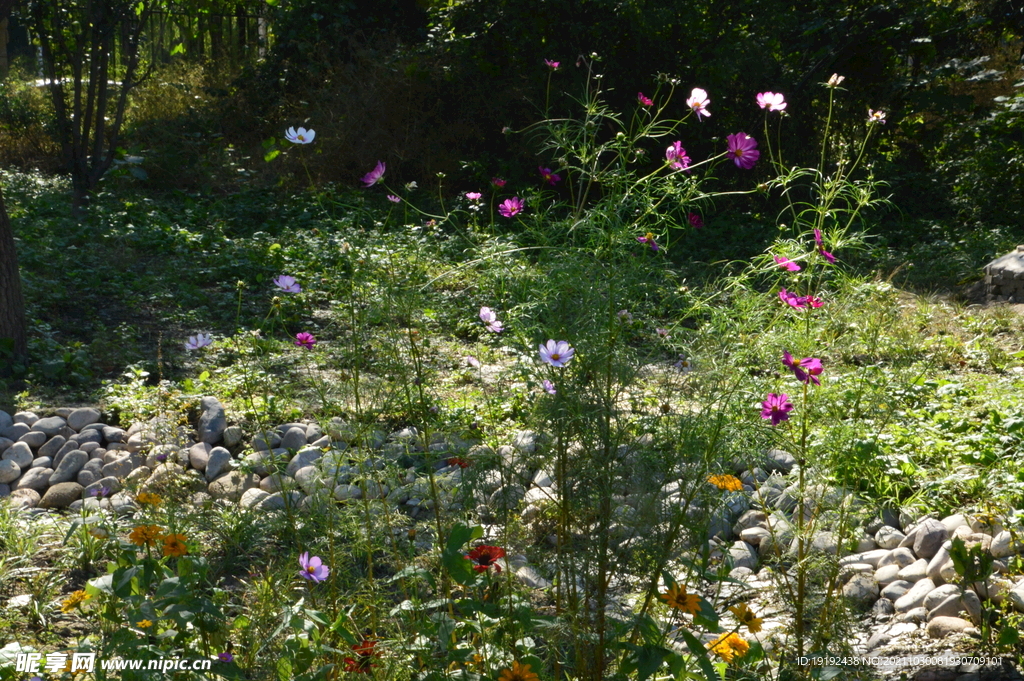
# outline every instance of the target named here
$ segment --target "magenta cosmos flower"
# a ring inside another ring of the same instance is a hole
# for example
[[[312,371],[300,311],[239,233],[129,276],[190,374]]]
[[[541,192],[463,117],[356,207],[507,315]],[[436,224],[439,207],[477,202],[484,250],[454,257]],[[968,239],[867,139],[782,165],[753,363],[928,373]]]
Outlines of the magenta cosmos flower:
[[[701,116],[710,117],[710,113],[706,109],[710,102],[706,91],[700,88],[693,88],[691,95],[686,101],[687,106],[696,113],[698,120],[700,120]]]
[[[498,188],[498,189],[502,188],[506,185],[507,181],[503,179],[496,177],[492,177],[491,183],[493,187]]]
[[[212,344],[212,336],[209,334],[204,334],[200,333],[195,336],[190,336],[185,344],[186,350],[197,350]]]
[[[802,269],[798,264],[783,257],[777,256],[773,256],[776,263],[783,269],[793,272],[799,271]]]
[[[300,555],[299,560],[301,569],[299,574],[303,578],[317,583],[322,582],[328,577],[330,570],[326,565],[323,565],[321,558],[317,556],[310,557],[307,551]]]
[[[485,306],[480,308],[479,317],[489,331],[496,333],[500,333],[503,329],[503,325],[501,321],[497,319],[495,312],[488,307]]]
[[[548,340],[545,344],[539,345],[539,353],[540,359],[554,367],[559,368],[564,366],[574,357],[574,349],[565,341]]]
[[[688,171],[688,167],[691,161],[686,152],[681,145],[681,141],[676,141],[666,149],[665,156],[667,161],[672,169],[679,170],[684,170]]]
[[[549,69],[553,71],[558,69],[560,66],[560,62],[547,59],[545,59],[544,62]]]
[[[653,100],[645,96],[642,92],[638,92],[638,101],[641,105],[645,107],[649,107],[653,105]]]
[[[518,197],[513,197],[506,200],[500,204],[498,209],[500,214],[504,217],[509,218],[513,217],[521,212],[525,206],[523,200]]]
[[[364,176],[363,175],[362,181],[367,188],[380,182],[384,175],[386,170],[386,165],[383,161],[378,161],[374,169],[372,170]]]
[[[297,130],[293,127],[289,127],[285,133],[285,139],[290,142],[296,144],[310,144],[315,138],[315,132],[312,128],[308,130],[299,126]]]
[[[759,158],[760,152],[756,150],[757,144],[756,140],[752,137],[743,132],[739,132],[732,135],[727,136],[728,153],[732,158],[737,167],[744,169],[751,169]]]
[[[836,260],[835,256],[831,253],[824,250],[821,230],[816,228],[813,230],[815,243],[818,249],[819,254],[827,260],[830,264],[834,264]]]
[[[554,173],[551,169],[540,166],[538,168],[543,180],[551,186],[555,186],[561,179],[560,175]]]
[[[788,420],[789,416],[789,412],[793,409],[793,405],[788,400],[788,394],[778,394],[770,393],[765,401],[762,402],[762,410],[761,417],[764,419],[770,419],[773,426],[777,425],[783,421]]]
[[[698,229],[703,228],[704,224],[701,216],[693,212],[689,212],[688,217],[689,222],[694,228]]]
[[[787,107],[783,94],[770,92],[758,93],[756,96],[757,103],[761,109],[768,108],[769,111],[782,111]]]
[[[467,199],[474,202],[478,201],[482,198],[482,194],[479,192],[467,192],[465,195]]]
[[[388,194],[386,198],[391,202],[396,204],[401,202],[401,198],[395,195],[389,194]]]
[[[779,298],[788,305],[796,309],[805,308],[807,305],[805,299],[792,292],[789,292],[784,288],[779,290]]]
[[[313,335],[307,332],[301,332],[295,335],[295,346],[304,347],[311,350],[317,341]]]
[[[660,246],[656,243],[655,239],[654,234],[649,232],[642,236],[637,237],[637,241],[643,244],[649,245],[652,251],[657,252],[660,250]]]
[[[297,293],[301,292],[301,288],[294,277],[287,275],[280,275],[273,279],[273,283],[283,292],[290,293]]]
[[[542,381],[542,386],[545,392],[551,395],[555,395],[557,391],[554,384],[550,380],[546,379]]]

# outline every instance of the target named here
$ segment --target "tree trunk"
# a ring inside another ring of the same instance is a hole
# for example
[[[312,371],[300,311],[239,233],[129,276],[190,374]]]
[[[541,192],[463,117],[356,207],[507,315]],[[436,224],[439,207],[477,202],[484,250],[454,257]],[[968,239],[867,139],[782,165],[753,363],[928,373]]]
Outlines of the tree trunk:
[[[2,190],[0,190],[0,340],[12,338],[15,357],[23,357],[27,350],[26,324],[19,271],[13,233],[3,199]],[[5,367],[0,366],[0,374]]]

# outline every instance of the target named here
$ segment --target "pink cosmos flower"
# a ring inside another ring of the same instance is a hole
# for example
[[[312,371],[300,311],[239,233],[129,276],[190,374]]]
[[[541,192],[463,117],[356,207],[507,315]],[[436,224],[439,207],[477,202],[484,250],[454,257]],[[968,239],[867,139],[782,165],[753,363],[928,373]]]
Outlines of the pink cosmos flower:
[[[488,307],[485,306],[480,308],[479,317],[484,324],[487,325],[488,330],[495,333],[499,333],[504,329],[501,321],[497,319],[495,312]]]
[[[823,303],[821,299],[817,298],[812,295],[809,295],[802,298],[803,303],[813,308],[818,308],[822,307]]]
[[[807,380],[816,385],[820,385],[820,381],[817,377],[822,373],[823,367],[819,358],[804,358],[800,360],[800,366],[806,370],[807,379],[800,379],[807,383]]]
[[[799,271],[802,269],[798,264],[783,257],[777,256],[773,256],[776,263],[783,269],[793,272]]]
[[[700,88],[693,88],[691,95],[685,102],[696,114],[699,121],[701,116],[710,117],[710,113],[706,109],[710,102],[707,96],[707,92]]]
[[[770,393],[765,401],[762,402],[762,410],[761,417],[764,419],[770,419],[773,426],[777,425],[783,421],[788,420],[789,416],[789,411],[793,410],[793,405],[788,400],[788,394],[778,394]]]
[[[688,171],[688,167],[691,161],[686,152],[681,145],[681,141],[676,141],[666,149],[665,155],[667,160],[670,164],[671,168],[677,170],[684,170]]]
[[[492,186],[499,189],[504,187],[507,181],[503,179],[497,177],[493,177],[491,181]]]
[[[397,203],[396,204],[401,202],[401,198],[395,195],[389,194],[388,193],[387,198],[387,199],[393,203]]]
[[[559,368],[564,366],[574,357],[574,349],[565,341],[548,340],[545,344],[538,345],[540,359],[554,367]]]
[[[506,200],[500,204],[498,209],[500,214],[504,217],[509,218],[513,217],[523,211],[524,205],[523,200],[518,197],[513,197]]]
[[[643,236],[637,237],[637,241],[643,244],[648,244],[653,252],[657,252],[660,250],[660,246],[656,242],[653,233],[647,233]]]
[[[752,137],[742,132],[740,132],[727,136],[728,153],[732,158],[737,167],[749,170],[754,166],[760,155],[760,152],[756,150],[757,144],[756,140]]]
[[[374,169],[372,170],[364,176],[363,175],[362,181],[367,188],[381,181],[384,175],[386,170],[386,165],[383,161],[378,161]]]
[[[294,277],[287,275],[280,275],[274,279],[273,282],[281,291],[288,293],[297,293],[301,292],[301,288]]]
[[[547,59],[543,60],[548,67],[553,71],[558,69],[560,65],[560,61],[554,61]]]
[[[557,391],[554,384],[549,380],[545,379],[542,383],[542,386],[545,392],[551,395],[555,395]]]
[[[790,292],[783,288],[779,292],[779,296],[781,300],[791,307],[798,309],[805,308],[807,304],[806,300],[802,297],[798,296],[794,293]]]
[[[466,356],[464,359],[467,365],[473,368],[480,368],[481,364],[479,360],[474,357],[470,356]]]
[[[641,105],[645,107],[649,107],[653,105],[653,100],[645,96],[642,92],[638,92],[638,100]]]
[[[868,123],[876,123],[885,124],[886,120],[886,113],[883,111],[876,111],[869,109],[868,116]]]
[[[666,338],[670,336],[670,332],[666,329],[662,328],[656,328],[655,330],[658,336],[664,338]]]
[[[307,332],[301,332],[295,335],[295,345],[301,347],[311,350],[317,341],[313,335]]]
[[[197,350],[212,344],[212,336],[209,334],[203,334],[201,333],[195,336],[190,336],[185,344],[186,350]]]
[[[789,352],[784,350],[782,362],[785,366],[793,372],[798,381],[807,382],[808,376],[801,367],[801,362],[796,361]]]
[[[765,109],[766,107],[771,111],[782,111],[786,108],[787,104],[784,100],[784,95],[780,93],[769,92],[771,91],[757,94],[756,99],[760,108]]]
[[[703,228],[704,224],[701,216],[693,212],[689,212],[688,217],[689,222],[694,228],[698,229]]]
[[[479,192],[467,192],[465,195],[467,199],[474,202],[479,201],[483,195]]]
[[[537,166],[543,180],[553,187],[561,180],[561,177],[550,169],[541,166]]]
[[[323,565],[321,558],[317,556],[310,557],[307,551],[300,555],[299,560],[301,569],[299,575],[305,579],[318,583],[327,579],[330,571],[326,565]]]
[[[834,264],[836,260],[835,256],[831,253],[824,250],[822,237],[820,229],[814,228],[814,238],[819,254],[823,256],[830,264]]]

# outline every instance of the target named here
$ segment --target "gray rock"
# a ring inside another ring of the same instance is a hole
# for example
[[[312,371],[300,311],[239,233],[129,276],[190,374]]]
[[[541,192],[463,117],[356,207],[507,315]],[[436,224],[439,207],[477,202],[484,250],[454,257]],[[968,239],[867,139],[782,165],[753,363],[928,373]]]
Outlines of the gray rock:
[[[10,427],[14,422],[12,416],[6,412],[0,409],[0,430]]]
[[[0,437],[0,455],[4,452],[13,444],[12,440],[5,437]]]
[[[871,617],[877,621],[884,621],[889,619],[896,612],[892,600],[882,597],[881,597],[872,605],[870,613]]]
[[[956,617],[965,612],[965,608],[959,595],[950,595],[929,611],[926,619],[930,621],[938,617]]]
[[[304,427],[293,427],[286,431],[281,439],[279,447],[291,450],[297,450],[305,446],[307,442],[306,437],[306,431]]]
[[[96,442],[85,442],[80,444],[79,449],[86,452],[90,454],[95,451],[103,448]]]
[[[961,591],[957,585],[945,584],[937,587],[927,595],[922,604],[926,608],[931,610],[948,598],[950,596],[956,596],[959,598]]]
[[[52,416],[40,419],[32,425],[31,430],[43,433],[49,437],[56,435],[61,429],[67,426],[67,422],[62,418],[57,416]]]
[[[913,583],[905,580],[896,580],[887,585],[880,593],[881,596],[890,600],[895,601],[907,593],[913,585]]]
[[[29,445],[33,449],[37,449],[43,445],[48,439],[47,435],[41,432],[35,431],[30,431],[19,438],[19,442],[23,442]]]
[[[512,445],[515,449],[522,453],[527,454],[535,453],[537,449],[544,441],[544,436],[537,432],[530,430],[524,430],[516,432],[513,438]]]
[[[189,461],[192,468],[201,471],[206,471],[210,456],[213,446],[204,442],[200,442],[189,448]]]
[[[85,452],[80,450],[74,450],[64,455],[57,465],[49,482],[52,485],[70,481],[76,478],[78,473],[89,459],[89,455]]]
[[[300,469],[313,464],[323,456],[322,450],[307,447],[300,450],[289,462],[285,470],[285,474],[294,478],[296,472]]]
[[[767,518],[766,514],[762,511],[758,510],[748,510],[741,515],[733,527],[734,534],[738,535],[742,535],[743,531],[750,528],[761,526],[766,526]]]
[[[84,489],[83,498],[87,498],[97,495],[101,489],[107,489],[108,495],[112,495],[121,491],[121,484],[117,477],[108,476],[100,479],[92,483]]]
[[[944,638],[952,634],[962,632],[971,627],[973,625],[968,621],[958,617],[937,617],[928,622],[926,630],[929,637],[934,638]]]
[[[104,426],[101,430],[104,440],[108,443],[120,443],[126,441],[126,432],[121,428],[110,426]]]
[[[901,569],[898,575],[899,579],[911,582],[916,582],[927,577],[927,573],[928,561],[922,558],[916,561],[912,564]]]
[[[57,453],[53,458],[55,464],[59,464],[63,456],[72,451],[79,449],[79,443],[74,441],[66,441],[64,445],[59,449]]]
[[[285,489],[293,489],[295,486],[294,480],[290,477],[274,474],[276,475],[270,475],[262,479],[260,483],[260,489],[270,493],[281,491]]]
[[[26,442],[15,442],[12,446],[5,451],[2,456],[2,460],[12,460],[23,470],[29,468],[34,457],[31,447]]]
[[[951,537],[958,527],[965,526],[969,526],[967,519],[963,514],[958,513],[945,517],[940,521],[946,529],[949,536]]]
[[[301,489],[308,494],[313,494],[325,488],[325,483],[318,468],[314,465],[310,465],[298,470],[295,475],[295,480]]]
[[[244,491],[238,505],[243,508],[254,508],[270,495],[269,493],[261,489],[255,488]]]
[[[353,499],[360,499],[362,496],[362,491],[360,487],[356,485],[346,484],[342,484],[335,487],[333,495],[336,500],[341,501],[345,501]]]
[[[215,479],[231,468],[231,465],[233,460],[231,454],[226,448],[218,446],[213,448],[210,452],[206,470],[206,478],[209,482]]]
[[[950,559],[951,542],[945,541],[929,561],[926,570],[926,574],[931,580],[937,584],[941,584],[944,580],[941,575],[941,569]]]
[[[780,472],[783,474],[789,474],[793,469],[796,464],[796,458],[791,454],[783,450],[777,449],[772,449],[767,452],[765,456],[764,468],[770,472]]]
[[[927,577],[916,582],[912,588],[903,596],[896,600],[894,604],[897,612],[906,612],[914,608],[923,607],[924,599],[929,593],[935,589],[935,584]]]
[[[232,471],[209,483],[208,492],[214,499],[226,499],[232,502],[238,502],[245,491],[259,486],[259,476],[252,474],[246,474],[239,471]]]
[[[890,551],[878,561],[878,567],[883,567],[887,565],[897,565],[901,569],[916,562],[916,558],[910,549],[904,547],[894,549]]]
[[[509,485],[504,485],[493,493],[488,500],[488,504],[492,511],[501,512],[506,512],[514,509],[518,507],[519,503],[524,497],[526,493],[526,489],[520,485],[511,484]]]
[[[876,630],[865,644],[865,650],[869,652],[887,644],[893,639],[892,635],[883,630]]]
[[[1022,579],[1011,589],[1005,593],[1005,597],[1008,599],[1015,609],[1021,612],[1024,612],[1024,579]]]
[[[39,448],[38,453],[39,456],[55,457],[67,440],[62,435],[55,435],[46,442]]]
[[[0,483],[6,484],[14,482],[22,473],[21,467],[13,460],[9,459],[0,460]]]
[[[102,477],[111,477],[117,479],[123,479],[127,477],[134,468],[130,455],[124,455],[103,466],[102,473]]]
[[[99,410],[91,407],[84,407],[73,410],[67,417],[66,425],[75,430],[80,431],[87,425],[99,422],[101,414]]]
[[[736,541],[729,549],[729,555],[732,561],[733,567],[745,567],[755,571],[758,564],[758,555],[755,547],[744,541]]]
[[[201,403],[203,411],[199,421],[198,434],[198,441],[213,444],[220,441],[223,433],[227,426],[224,408],[215,397],[208,396],[202,398]]]
[[[232,448],[239,444],[243,437],[243,431],[241,427],[237,425],[233,425],[226,428],[223,434],[223,443],[225,447]]]
[[[738,534],[740,539],[753,546],[759,546],[763,538],[770,536],[770,531],[762,527],[753,527],[744,530]]]
[[[0,436],[13,441],[17,440],[26,433],[31,431],[31,427],[23,423],[16,423],[0,431]]]
[[[843,587],[843,596],[852,601],[855,606],[859,608],[864,609],[871,606],[879,596],[879,587],[873,576],[869,574],[855,574],[850,579]]]
[[[102,473],[99,473],[94,470],[83,468],[78,474],[76,480],[82,487],[87,487],[98,480],[102,477]]]
[[[29,411],[19,411],[14,414],[13,421],[16,424],[21,423],[30,427],[39,420],[39,416],[33,412]]]
[[[901,568],[897,565],[891,564],[879,568],[875,571],[874,575],[876,582],[878,582],[880,586],[886,586],[899,580],[897,576]]]
[[[321,427],[318,423],[310,423],[306,428],[307,443],[313,443],[325,436]]]
[[[129,474],[125,480],[125,485],[131,488],[134,488],[144,483],[152,474],[152,469],[144,465],[135,469]]]
[[[994,536],[990,548],[991,555],[995,558],[1004,558],[1019,553],[1024,546],[1020,541],[1013,542],[1011,532],[1004,530]]]
[[[0,499],[5,498],[10,496],[11,490],[10,486],[4,483],[0,483]]]
[[[939,550],[943,543],[948,540],[949,536],[945,526],[939,521],[930,518],[925,520],[918,526],[913,546],[914,553],[920,558],[931,559]]]
[[[49,484],[50,478],[53,473],[52,469],[44,469],[36,468],[25,471],[22,475],[12,486],[12,490],[31,489],[41,493],[45,492]]]
[[[302,493],[295,491],[287,492],[287,496],[281,492],[271,494],[258,503],[255,508],[262,511],[267,510],[279,510],[287,507],[296,508],[302,502]]]
[[[980,626],[982,621],[982,607],[979,596],[972,590],[969,589],[961,595],[961,602],[970,619],[975,625]]]
[[[13,489],[9,497],[9,502],[11,505],[25,508],[33,508],[37,507],[41,497],[40,493],[36,490],[31,488],[22,488],[18,489]]]
[[[898,613],[893,619],[894,622],[901,623],[922,623],[926,621],[928,610],[922,606],[920,607],[914,608],[902,613]]]
[[[824,531],[816,534],[811,543],[811,549],[820,552],[833,555],[837,554],[838,544],[833,532]]]
[[[39,467],[46,468],[53,468],[53,460],[49,457],[38,457],[33,460],[29,468],[35,468]]]
[[[844,565],[854,563],[866,563],[871,565],[871,567],[877,569],[881,560],[892,552],[884,549],[877,549],[866,553],[856,554],[851,554],[840,559],[840,565]]]
[[[73,501],[81,499],[83,490],[82,486],[75,482],[61,482],[51,486],[42,497],[38,505],[41,508],[67,508]]]

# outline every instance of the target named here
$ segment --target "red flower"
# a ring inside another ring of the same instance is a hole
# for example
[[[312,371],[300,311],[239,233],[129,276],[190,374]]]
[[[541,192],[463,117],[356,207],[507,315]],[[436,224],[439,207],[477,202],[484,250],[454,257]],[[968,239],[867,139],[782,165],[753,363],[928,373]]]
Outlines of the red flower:
[[[380,655],[374,650],[377,643],[375,640],[365,639],[352,648],[355,657],[348,657],[344,658],[345,672],[370,673],[374,658]]]
[[[486,572],[490,567],[494,567],[496,573],[501,573],[501,568],[496,561],[506,555],[505,550],[497,546],[480,545],[471,551],[466,557],[476,564],[472,568],[477,572]]]
[[[470,462],[464,458],[455,456],[457,457],[451,457],[446,460],[447,466],[457,466],[464,469],[470,467]]]

